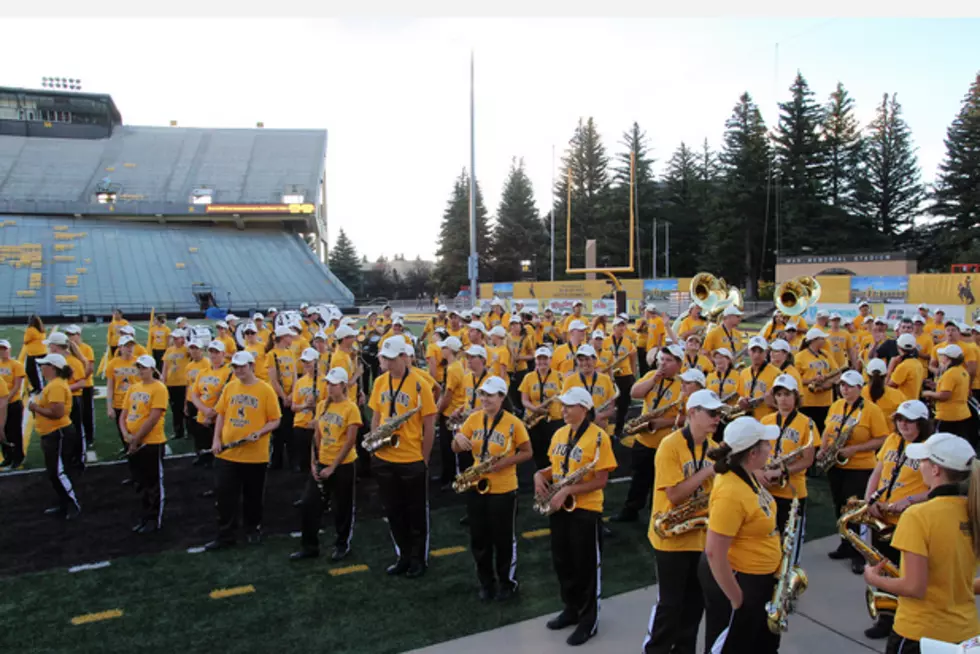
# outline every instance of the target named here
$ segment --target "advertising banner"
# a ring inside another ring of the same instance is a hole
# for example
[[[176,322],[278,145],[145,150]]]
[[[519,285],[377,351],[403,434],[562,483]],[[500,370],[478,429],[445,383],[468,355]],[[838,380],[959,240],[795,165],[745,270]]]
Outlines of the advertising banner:
[[[851,281],[851,302],[867,301],[873,303],[903,303],[907,301],[908,289],[908,276],[852,276]]]
[[[643,280],[643,288],[644,302],[649,302],[659,300],[668,300],[671,293],[678,291],[678,279],[657,279],[655,280]]]

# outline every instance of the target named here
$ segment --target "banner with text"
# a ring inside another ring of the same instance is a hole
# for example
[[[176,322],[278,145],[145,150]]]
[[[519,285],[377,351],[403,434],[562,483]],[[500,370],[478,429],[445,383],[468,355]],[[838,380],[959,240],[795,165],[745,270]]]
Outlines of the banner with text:
[[[908,276],[852,276],[851,281],[851,302],[857,302],[866,301],[874,303],[903,303],[907,301],[908,285]]]

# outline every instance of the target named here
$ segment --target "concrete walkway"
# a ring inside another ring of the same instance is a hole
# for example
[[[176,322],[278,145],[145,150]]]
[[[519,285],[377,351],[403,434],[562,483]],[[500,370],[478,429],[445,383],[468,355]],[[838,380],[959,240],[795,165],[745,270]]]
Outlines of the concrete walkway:
[[[786,654],[838,654],[884,652],[885,640],[873,641],[864,638],[862,631],[872,624],[864,603],[865,585],[862,578],[852,573],[848,564],[832,561],[825,555],[839,542],[835,535],[805,544],[801,559],[802,565],[809,577],[809,588],[799,602],[796,613],[790,617],[789,631],[783,634],[780,652]],[[512,654],[547,654],[574,651],[563,642],[571,630],[556,633],[548,631],[544,624],[548,615],[418,650],[414,654],[498,654],[503,651]],[[599,634],[582,647],[584,651],[625,653],[641,651],[651,608],[657,596],[657,589],[656,585],[602,600]],[[604,564],[615,564],[607,560]]]

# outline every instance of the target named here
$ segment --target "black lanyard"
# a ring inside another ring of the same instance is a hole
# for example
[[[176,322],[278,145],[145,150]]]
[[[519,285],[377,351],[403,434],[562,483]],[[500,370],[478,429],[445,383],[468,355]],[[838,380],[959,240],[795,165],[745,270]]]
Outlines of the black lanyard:
[[[788,429],[797,416],[797,411],[795,408],[787,417],[784,424],[782,420],[782,415],[777,413],[776,422],[780,430],[774,450],[774,458],[779,457],[781,452],[781,443],[785,430]]]
[[[904,438],[901,438],[896,453],[897,456],[894,469],[888,482],[886,488],[884,495],[884,500],[887,501],[889,500],[896,484],[902,468],[906,459],[905,452],[906,442]]]
[[[720,377],[719,395],[724,395],[724,391],[725,385],[730,374],[732,369],[731,366],[725,372],[723,377]]]
[[[851,407],[842,418],[841,422],[835,435],[839,437],[842,431],[845,427],[848,420],[854,412],[863,407],[863,397],[859,397],[857,401]]]
[[[751,400],[756,386],[758,378],[764,370],[768,364],[764,362],[756,373],[751,373],[751,383],[748,395]]]
[[[698,363],[699,356],[695,355],[693,363],[689,357],[687,358],[687,362],[689,369],[695,369],[700,370]]]
[[[699,471],[703,468],[707,450],[708,450],[706,443],[702,443],[702,447],[700,459],[696,456],[696,447],[693,439],[693,435],[689,427],[685,427],[682,431],[682,434],[685,440],[691,455],[692,461],[695,465],[695,473]]]
[[[614,343],[613,354],[614,358],[618,356],[619,352],[620,345],[622,342],[622,338],[617,340],[614,336],[612,339],[613,345]]]
[[[394,388],[390,372],[389,375],[389,392],[391,393],[390,402],[390,412],[388,417],[390,418],[396,415],[396,401],[406,380],[409,375],[409,371],[406,370],[405,374],[402,378],[396,391]]]
[[[477,393],[480,386],[483,380],[487,373],[485,369],[477,380],[475,379],[473,390],[470,400],[470,410],[474,409],[477,398]]]
[[[732,355],[737,355],[738,352],[733,335],[724,324],[722,327],[730,344],[732,351]]]
[[[658,408],[659,405],[667,390],[669,390],[664,386],[668,380],[666,378],[661,380],[660,385],[657,392],[657,396],[654,402],[651,407],[651,410]]]
[[[569,469],[569,462],[572,451],[591,424],[592,423],[587,417],[578,428],[572,438],[568,441],[564,459],[562,463],[562,472],[563,476],[567,476]]]
[[[735,474],[747,484],[757,496],[760,495],[760,488],[757,484],[752,475],[747,472],[741,465],[731,468],[731,472]]]
[[[593,394],[593,390],[598,381],[598,377],[597,373],[593,372],[593,379],[591,387],[587,382],[584,373],[579,372],[579,376],[581,381],[584,388],[589,392],[590,396]]]
[[[488,416],[484,412],[483,428],[484,426],[482,446],[480,457],[480,462],[482,462],[489,458],[489,447],[491,436],[501,420],[505,412],[501,407],[489,428],[487,428],[487,420]]]
[[[550,369],[543,380],[540,375],[540,372],[536,370],[536,374],[538,381],[540,397],[539,398],[539,404],[543,403],[545,399],[545,386],[547,381],[550,377],[552,371]]]

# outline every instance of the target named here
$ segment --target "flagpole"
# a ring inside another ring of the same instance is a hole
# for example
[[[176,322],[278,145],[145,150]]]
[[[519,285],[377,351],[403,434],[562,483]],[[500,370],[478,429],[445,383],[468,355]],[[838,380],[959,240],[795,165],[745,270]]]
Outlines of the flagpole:
[[[470,257],[468,269],[470,282],[470,290],[473,306],[477,306],[478,300],[478,274],[476,208],[475,161],[475,87],[474,54],[471,49],[470,68],[470,134],[471,138],[470,147],[471,151],[470,170],[469,216],[470,228]]]

